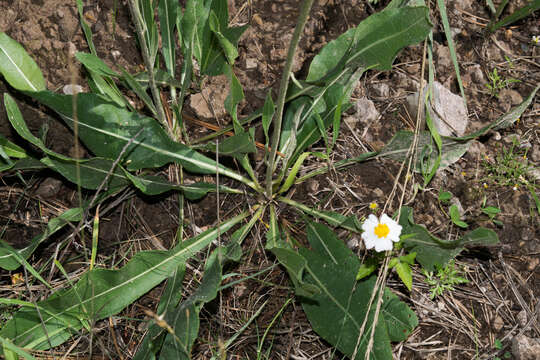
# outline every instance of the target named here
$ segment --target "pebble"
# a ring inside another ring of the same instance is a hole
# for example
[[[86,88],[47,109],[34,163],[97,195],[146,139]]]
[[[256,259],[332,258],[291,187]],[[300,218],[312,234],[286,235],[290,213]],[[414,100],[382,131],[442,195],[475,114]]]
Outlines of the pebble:
[[[532,257],[529,261],[527,266],[527,270],[529,271],[533,271],[538,265],[540,263],[540,259],[537,257]]]
[[[375,107],[374,103],[370,100],[364,97],[359,99],[355,102],[356,116],[361,123],[367,124],[371,123],[377,120],[380,114]]]
[[[498,314],[493,321],[493,327],[496,331],[500,331],[503,327],[504,325],[504,321]]]
[[[527,314],[525,310],[521,310],[516,317],[516,319],[520,326],[523,327],[527,324]]]
[[[468,152],[473,158],[478,159],[482,158],[486,153],[486,148],[484,144],[476,140],[473,140],[470,145],[468,151]]]
[[[388,98],[390,94],[390,88],[388,84],[383,82],[379,82],[381,83],[376,83],[371,85],[371,89],[376,97],[383,98]]]
[[[435,80],[433,87],[433,101],[432,108],[430,112],[433,123],[440,135],[447,136],[461,136],[464,134],[468,124],[467,110],[464,101],[461,96],[455,94]],[[418,92],[407,96],[407,106],[410,114],[416,114],[418,110]]]
[[[63,87],[63,93],[67,95],[72,95],[83,92],[83,88],[79,85],[68,84]]]
[[[246,58],[245,62],[245,66],[247,70],[257,68],[257,60],[253,58]]]
[[[512,354],[516,360],[540,360],[540,338],[531,338],[525,335],[520,335],[512,338]]]
[[[484,74],[480,65],[479,64],[475,64],[469,69],[472,79],[478,84],[485,84],[486,82]]]
[[[532,161],[537,163],[540,162],[540,145],[538,144],[536,144],[532,146],[532,149],[529,156]]]

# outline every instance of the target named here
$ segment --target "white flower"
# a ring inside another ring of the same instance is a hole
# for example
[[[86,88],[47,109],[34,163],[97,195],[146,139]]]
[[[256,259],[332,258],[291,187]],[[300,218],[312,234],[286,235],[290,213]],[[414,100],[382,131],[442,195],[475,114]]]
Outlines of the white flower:
[[[540,40],[540,36],[533,36],[532,38],[532,42],[536,45],[538,45],[538,44]]]
[[[395,221],[385,214],[382,215],[379,220],[375,215],[370,214],[367,220],[362,225],[363,232],[361,236],[364,241],[366,248],[369,249],[375,248],[375,251],[379,252],[391,250],[393,246],[392,242],[398,242],[402,229],[402,227]]]

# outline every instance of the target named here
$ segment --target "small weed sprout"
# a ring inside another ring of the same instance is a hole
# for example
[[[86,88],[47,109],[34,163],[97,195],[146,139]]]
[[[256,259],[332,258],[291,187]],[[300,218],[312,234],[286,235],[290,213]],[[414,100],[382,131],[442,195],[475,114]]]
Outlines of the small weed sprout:
[[[509,186],[516,190],[522,185],[528,186],[530,183],[527,178],[532,167],[529,163],[527,155],[527,150],[524,151],[519,148],[518,140],[514,140],[509,148],[503,147],[499,153],[497,153],[493,162],[488,159],[483,160],[483,165],[487,173],[486,179],[484,181],[489,185]]]
[[[424,281],[430,286],[430,298],[433,299],[438,296],[442,295],[446,291],[450,291],[454,290],[454,285],[470,282],[467,279],[461,276],[462,269],[456,267],[454,260],[450,260],[444,267],[440,266],[436,266],[436,272],[430,271],[423,269],[422,272],[425,277]]]
[[[504,79],[499,75],[495,67],[492,72],[487,74],[489,79],[490,79],[490,83],[484,84],[489,90],[492,97],[498,98],[501,90],[508,87],[510,84],[515,83],[522,82],[519,80],[514,78],[510,78]]]

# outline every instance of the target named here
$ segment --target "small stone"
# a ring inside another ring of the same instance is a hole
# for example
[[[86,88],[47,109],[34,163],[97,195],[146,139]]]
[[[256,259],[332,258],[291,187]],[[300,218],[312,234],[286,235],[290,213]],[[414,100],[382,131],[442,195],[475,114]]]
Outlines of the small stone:
[[[384,192],[380,188],[376,188],[372,190],[373,192],[373,196],[374,194],[375,198],[382,198],[384,196]]]
[[[504,320],[498,314],[493,321],[493,327],[497,332],[501,330],[503,328],[504,324]]]
[[[437,307],[439,311],[441,311],[445,310],[446,307],[443,301],[438,301],[437,303]]]
[[[71,41],[67,43],[67,48],[69,56],[73,57],[76,53],[77,52],[77,48],[75,44]]]
[[[371,89],[373,92],[375,96],[382,98],[388,98],[390,94],[390,88],[388,84],[383,82],[379,83],[376,83],[371,85]]]
[[[250,70],[251,69],[257,68],[257,60],[253,58],[246,58],[245,65],[246,69]]]
[[[190,106],[197,116],[205,119],[218,118],[222,118],[226,116],[227,112],[224,106],[224,103],[229,93],[229,86],[227,77],[225,75],[221,75],[210,78],[203,88],[201,93],[191,95],[190,100]]]
[[[524,327],[527,323],[527,314],[525,310],[521,310],[516,317],[517,321],[521,327]]]
[[[68,84],[63,87],[63,93],[67,95],[72,95],[83,92],[83,88],[79,85],[73,84]]]
[[[479,64],[474,64],[469,70],[470,73],[472,78],[475,82],[481,86],[486,83],[485,77],[481,67]]]
[[[454,6],[462,10],[468,10],[468,11],[472,10],[472,4],[473,0],[454,0]]]
[[[537,163],[540,162],[540,145],[538,144],[536,144],[532,146],[532,149],[530,153],[530,158],[532,161]]]
[[[436,45],[437,63],[437,64],[445,68],[449,68],[452,64],[449,48],[445,46],[438,44]]]
[[[503,142],[504,142],[507,144],[511,144],[515,143],[518,144],[520,140],[520,139],[519,135],[515,134],[511,134],[509,135],[508,135],[503,138]]]
[[[307,183],[309,191],[313,193],[317,192],[318,188],[319,190],[320,182],[314,179],[310,179]]]
[[[364,97],[359,99],[355,102],[356,116],[362,123],[368,124],[373,122],[377,120],[380,114],[375,107],[374,103],[370,100]]]
[[[516,105],[520,104],[523,100],[522,96],[515,90],[511,89],[502,89],[499,93],[499,101],[502,102],[507,102],[511,104],[512,105]]]
[[[206,101],[201,93],[196,93],[198,94],[193,94],[190,96],[190,100],[189,104],[191,108],[196,114],[198,117],[205,118],[211,118],[213,117],[212,113],[207,104]]]
[[[540,360],[540,339],[536,338],[531,338],[524,335],[513,337],[512,342],[512,354],[515,360]]]
[[[433,87],[433,102],[430,114],[434,125],[437,129],[440,135],[447,136],[461,136],[464,134],[468,124],[467,110],[464,101],[461,96],[454,94],[440,83],[436,81]],[[414,94],[407,96],[407,104],[410,115],[417,114],[418,108],[418,91]]]
[[[532,179],[536,180],[540,180],[540,168],[534,168],[529,171],[528,170],[528,175],[532,177]]]
[[[527,270],[529,271],[533,271],[539,264],[540,262],[540,258],[536,257],[532,257],[529,261],[527,266]]]
[[[354,250],[358,248],[360,244],[358,237],[354,236],[347,242],[347,247],[352,250]]]
[[[44,180],[39,186],[36,190],[34,194],[37,196],[44,198],[49,198],[53,197],[58,194],[62,184],[61,180],[55,178],[49,177]]]
[[[354,129],[359,121],[359,120],[357,117],[353,116],[345,116],[343,119],[344,122],[349,126]]]
[[[484,144],[476,140],[473,140],[470,145],[468,151],[468,152],[473,158],[478,159],[482,158],[486,153],[486,148]]]

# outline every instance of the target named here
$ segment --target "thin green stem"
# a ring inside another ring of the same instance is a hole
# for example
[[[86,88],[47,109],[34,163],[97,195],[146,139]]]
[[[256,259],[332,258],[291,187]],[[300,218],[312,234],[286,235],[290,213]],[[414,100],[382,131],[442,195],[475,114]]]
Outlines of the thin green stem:
[[[158,119],[163,126],[168,129],[168,133],[172,136],[172,130],[168,126],[161,101],[159,92],[157,88],[154,76],[154,61],[151,60],[149,51],[145,39],[141,14],[136,0],[129,0],[128,2],[130,10],[135,26],[141,48],[141,52],[148,72],[149,84],[154,102],[157,112]]]
[[[277,109],[273,119],[273,132],[270,152],[267,165],[266,178],[266,195],[270,200],[272,197],[272,178],[274,167],[275,159],[279,142],[281,129],[283,112],[290,74],[291,74],[294,57],[299,40],[302,33],[311,9],[314,0],[303,0],[297,23],[289,47],[285,66],[283,72],[277,102]]]

